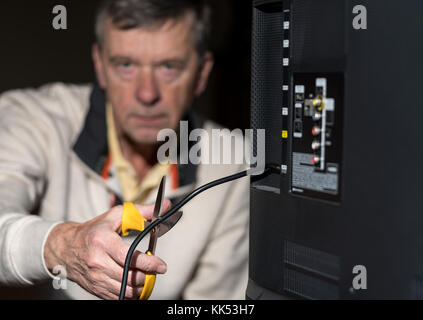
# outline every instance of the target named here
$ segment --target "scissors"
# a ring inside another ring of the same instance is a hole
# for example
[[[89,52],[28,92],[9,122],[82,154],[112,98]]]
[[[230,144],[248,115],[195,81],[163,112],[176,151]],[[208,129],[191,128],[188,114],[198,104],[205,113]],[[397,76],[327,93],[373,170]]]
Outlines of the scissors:
[[[163,215],[162,208],[164,197],[166,180],[166,176],[163,176],[157,194],[152,220],[147,220],[142,216],[133,203],[125,203],[124,206],[122,218],[122,236],[129,236],[129,230],[136,230],[141,232],[157,219]],[[183,213],[180,211],[156,227],[151,230],[149,244],[146,254],[150,256],[155,254],[157,239],[167,233],[180,219]],[[141,294],[139,298],[141,300],[148,300],[155,286],[156,276],[155,274],[146,274],[145,283]]]

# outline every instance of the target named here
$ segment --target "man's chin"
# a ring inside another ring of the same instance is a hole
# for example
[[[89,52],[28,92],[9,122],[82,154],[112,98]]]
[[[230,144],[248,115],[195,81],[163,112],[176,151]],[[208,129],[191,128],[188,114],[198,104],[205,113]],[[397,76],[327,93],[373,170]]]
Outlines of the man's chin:
[[[135,133],[130,135],[133,142],[137,144],[148,145],[154,145],[158,144],[158,142],[157,137],[160,131],[159,129],[140,129],[135,131]]]

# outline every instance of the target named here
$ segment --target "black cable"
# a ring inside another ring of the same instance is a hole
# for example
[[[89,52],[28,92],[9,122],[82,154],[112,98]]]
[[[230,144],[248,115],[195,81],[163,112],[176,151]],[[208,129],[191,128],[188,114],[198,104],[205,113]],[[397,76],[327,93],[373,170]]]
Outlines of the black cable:
[[[165,221],[178,211],[187,203],[196,196],[206,190],[219,185],[251,175],[251,170],[247,170],[242,172],[226,177],[216,180],[200,187],[192,192],[162,216],[154,221],[142,232],[137,236],[131,245],[128,251],[125,261],[120,293],[119,300],[124,300],[126,289],[130,264],[133,254],[135,250],[138,245],[147,234],[154,228]],[[266,168],[263,174],[266,174],[270,172],[275,173],[280,173],[280,167],[276,165],[271,164],[266,166]]]

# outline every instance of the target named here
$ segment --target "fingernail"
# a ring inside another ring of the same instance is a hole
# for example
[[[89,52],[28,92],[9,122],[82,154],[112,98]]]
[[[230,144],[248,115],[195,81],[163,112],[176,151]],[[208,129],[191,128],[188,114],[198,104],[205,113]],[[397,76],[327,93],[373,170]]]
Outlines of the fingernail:
[[[164,274],[167,270],[167,269],[166,265],[162,264],[158,266],[157,272],[160,273]]]

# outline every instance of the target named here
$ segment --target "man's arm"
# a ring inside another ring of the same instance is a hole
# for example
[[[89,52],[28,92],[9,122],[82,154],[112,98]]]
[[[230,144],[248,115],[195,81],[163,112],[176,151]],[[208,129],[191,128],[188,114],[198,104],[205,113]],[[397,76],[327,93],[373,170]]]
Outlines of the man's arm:
[[[38,217],[28,214],[34,210],[45,187],[45,179],[44,174],[46,166],[45,152],[46,138],[41,131],[36,129],[39,124],[35,118],[31,124],[30,118],[23,108],[19,108],[13,100],[2,98],[0,102],[0,211],[0,282],[7,284],[31,285],[48,277],[48,273],[41,255],[45,236],[56,223],[45,221]]]

